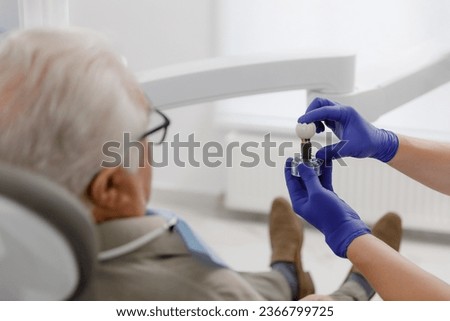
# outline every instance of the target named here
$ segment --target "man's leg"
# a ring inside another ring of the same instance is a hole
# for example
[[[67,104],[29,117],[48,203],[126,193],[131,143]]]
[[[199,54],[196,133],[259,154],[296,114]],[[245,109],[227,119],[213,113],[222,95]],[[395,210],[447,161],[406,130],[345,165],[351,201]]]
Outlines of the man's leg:
[[[293,295],[293,299],[297,300],[315,292],[314,285],[309,273],[303,271],[301,259],[301,250],[303,242],[303,223],[299,216],[294,213],[290,204],[286,199],[280,197],[273,200],[271,211],[269,217],[269,227],[272,252],[271,265],[272,269],[281,273],[287,280],[291,288]]]
[[[242,277],[266,300],[284,301],[289,300],[296,300],[314,292],[314,286],[309,274],[303,271],[301,261],[301,249],[303,241],[303,225],[301,219],[294,213],[290,204],[286,199],[279,197],[272,202],[272,206],[269,215],[269,232],[272,251],[271,262],[271,271],[258,273],[241,273]]]
[[[247,282],[264,300],[271,301],[288,301],[293,300],[293,296],[291,288],[288,283],[285,277],[281,273],[273,269],[266,272],[240,272],[240,274]]]

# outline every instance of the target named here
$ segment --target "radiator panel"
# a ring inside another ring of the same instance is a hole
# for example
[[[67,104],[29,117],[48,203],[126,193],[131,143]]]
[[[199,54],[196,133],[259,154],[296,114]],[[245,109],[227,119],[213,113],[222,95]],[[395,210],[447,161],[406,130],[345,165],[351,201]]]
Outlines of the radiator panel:
[[[450,197],[435,191],[413,180],[383,163],[369,159],[360,160],[347,158],[345,166],[338,164],[335,160],[333,170],[333,183],[336,193],[350,205],[367,223],[372,224],[382,215],[390,210],[396,212],[402,217],[405,228],[417,230],[444,233],[450,233]],[[298,147],[286,150],[285,156],[280,154],[276,149],[271,149],[271,160],[277,164],[274,168],[263,163],[264,150],[259,143],[259,148],[249,149],[253,152],[258,154],[261,160],[258,166],[251,168],[243,168],[239,162],[248,162],[249,158],[244,156],[239,149],[234,149],[232,162],[233,166],[227,169],[225,205],[229,209],[267,214],[270,208],[271,202],[275,196],[288,196],[284,180],[284,162],[287,157],[298,151]],[[249,141],[262,142],[262,135],[255,135],[247,133],[231,133],[227,138],[228,142],[234,141],[242,144]],[[272,137],[272,141],[277,142],[277,146],[282,142],[293,140],[293,137]],[[299,145],[296,140],[292,145]]]

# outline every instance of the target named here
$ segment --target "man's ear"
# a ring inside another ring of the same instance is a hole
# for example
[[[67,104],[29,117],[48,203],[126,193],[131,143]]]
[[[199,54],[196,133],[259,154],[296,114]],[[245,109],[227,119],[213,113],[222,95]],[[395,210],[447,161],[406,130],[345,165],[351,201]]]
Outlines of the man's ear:
[[[122,170],[119,166],[115,168],[105,168],[100,171],[93,179],[90,184],[86,192],[88,199],[92,202],[95,207],[106,210],[113,210],[117,208],[120,204],[123,196],[120,192],[122,176],[123,175]]]

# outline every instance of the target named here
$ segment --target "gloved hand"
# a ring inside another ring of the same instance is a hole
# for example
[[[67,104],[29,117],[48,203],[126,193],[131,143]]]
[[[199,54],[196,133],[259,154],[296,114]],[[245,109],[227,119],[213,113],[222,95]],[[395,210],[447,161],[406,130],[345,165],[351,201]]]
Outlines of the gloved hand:
[[[331,177],[331,161],[327,161],[322,170],[322,174],[319,178],[312,168],[300,163],[298,168],[302,178],[291,175],[291,165],[292,159],[290,158],[286,161],[285,173],[286,183],[294,211],[319,230],[325,235],[326,242],[336,255],[346,258],[347,249],[351,242],[357,237],[371,232],[370,230],[360,218],[357,213],[333,192]]]
[[[389,162],[395,155],[398,149],[399,141],[397,136],[393,132],[377,128],[362,118],[353,107],[344,106],[326,99],[316,98],[309,106],[305,114],[298,119],[298,123],[308,123],[315,122],[316,126],[316,132],[319,133],[325,130],[322,120],[326,126],[330,128],[341,141],[335,144],[324,147],[317,152],[316,157],[322,159],[336,159],[348,156],[359,158],[364,158],[368,157],[377,159],[384,162]]]

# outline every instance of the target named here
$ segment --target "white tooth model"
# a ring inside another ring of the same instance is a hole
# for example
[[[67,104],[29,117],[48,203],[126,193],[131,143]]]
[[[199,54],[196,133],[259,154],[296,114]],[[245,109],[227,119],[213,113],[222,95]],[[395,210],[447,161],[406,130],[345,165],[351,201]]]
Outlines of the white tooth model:
[[[295,130],[297,135],[302,141],[305,140],[309,140],[313,137],[316,132],[316,127],[314,123],[308,123],[310,124],[302,123],[298,123],[296,126]]]

